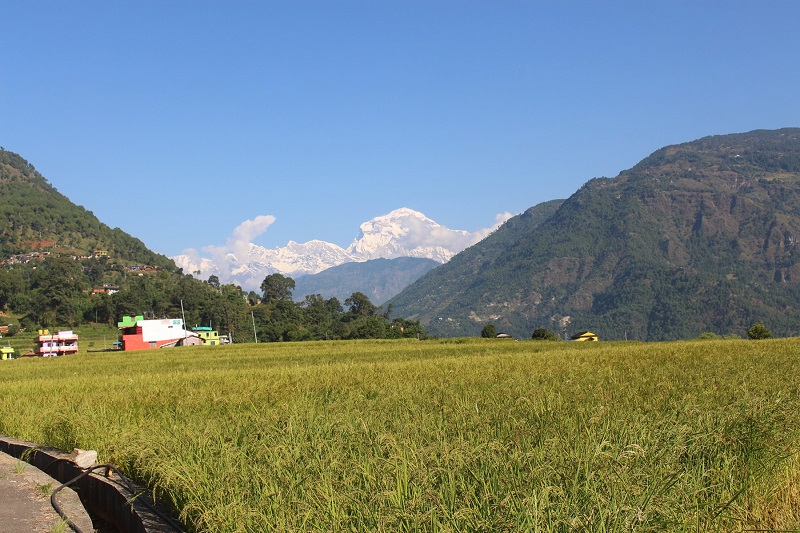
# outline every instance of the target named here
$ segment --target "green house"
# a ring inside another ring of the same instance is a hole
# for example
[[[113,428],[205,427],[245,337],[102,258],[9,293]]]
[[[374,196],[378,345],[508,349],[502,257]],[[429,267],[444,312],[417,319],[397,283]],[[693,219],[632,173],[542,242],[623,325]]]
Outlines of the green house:
[[[0,348],[0,359],[3,360],[11,359],[15,358],[15,349],[9,346],[5,347]]]

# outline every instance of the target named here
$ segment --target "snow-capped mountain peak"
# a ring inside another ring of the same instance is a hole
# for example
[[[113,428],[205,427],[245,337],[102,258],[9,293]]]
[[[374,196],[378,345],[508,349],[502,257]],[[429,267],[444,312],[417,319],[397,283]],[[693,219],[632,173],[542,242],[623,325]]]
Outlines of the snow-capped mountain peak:
[[[443,263],[465,248],[477,242],[488,230],[474,233],[446,228],[419,212],[408,208],[401,208],[360,224],[360,233],[347,249],[321,240],[312,240],[302,244],[290,240],[286,246],[270,249],[248,242],[239,241],[226,252],[219,253],[224,247],[207,247],[217,252],[213,258],[202,258],[194,249],[173,258],[177,265],[203,279],[212,273],[218,276],[223,283],[236,282],[246,289],[256,289],[265,276],[272,273],[279,273],[294,277],[317,273],[342,263],[382,258],[410,257],[427,258]]]
[[[363,223],[360,227],[360,234],[347,249],[348,253],[361,260],[402,257],[421,257],[428,258],[444,263],[464,247],[450,248],[453,237],[469,237],[469,232],[447,229],[421,213],[408,208],[401,208]]]

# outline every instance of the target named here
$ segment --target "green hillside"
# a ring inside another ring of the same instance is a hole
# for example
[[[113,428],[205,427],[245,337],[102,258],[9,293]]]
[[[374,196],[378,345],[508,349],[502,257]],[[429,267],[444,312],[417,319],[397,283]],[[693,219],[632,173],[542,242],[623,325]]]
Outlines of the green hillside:
[[[566,334],[589,328],[602,338],[660,340],[694,337],[704,331],[742,334],[756,321],[765,321],[777,335],[800,335],[800,283],[798,239],[800,235],[800,128],[707,137],[690,143],[663,148],[613,179],[599,178],[589,181],[544,221],[524,224],[527,213],[510,220],[501,230],[417,281],[390,302],[398,313],[418,319],[434,333],[441,335],[476,335],[487,322],[518,336],[529,336],[536,327],[547,327]]]
[[[154,266],[172,271],[176,268],[173,261],[165,256],[152,252],[140,241],[118,228],[112,229],[98,220],[92,212],[71,202],[68,198],[58,192],[30,163],[20,156],[4,149],[0,149],[0,238],[0,260],[8,259],[12,255],[29,253],[35,250],[51,251],[82,255],[91,253],[96,250],[105,250],[112,259]]]

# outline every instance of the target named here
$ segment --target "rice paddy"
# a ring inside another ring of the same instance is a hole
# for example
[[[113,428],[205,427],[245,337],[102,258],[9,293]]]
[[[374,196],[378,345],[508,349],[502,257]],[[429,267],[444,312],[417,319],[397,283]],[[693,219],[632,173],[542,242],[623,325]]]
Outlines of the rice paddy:
[[[5,361],[0,366],[0,433],[66,449],[96,449],[102,462],[109,462],[155,490],[193,530],[231,532],[294,531],[728,531],[800,529],[800,340],[675,342],[671,343],[561,343],[461,339],[436,341],[369,341],[266,344],[184,348],[127,353],[83,353],[65,358]]]

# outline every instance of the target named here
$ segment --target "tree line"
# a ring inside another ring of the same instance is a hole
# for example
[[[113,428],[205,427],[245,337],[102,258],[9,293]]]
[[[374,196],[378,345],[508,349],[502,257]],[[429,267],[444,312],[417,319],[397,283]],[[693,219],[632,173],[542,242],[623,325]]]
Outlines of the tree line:
[[[246,291],[236,284],[221,284],[215,275],[203,282],[181,272],[157,271],[135,275],[104,258],[77,261],[70,257],[51,256],[40,263],[0,267],[0,309],[9,311],[19,318],[19,325],[24,328],[62,328],[91,323],[114,325],[124,316],[143,315],[148,318],[185,317],[187,328],[196,325],[211,326],[237,343],[374,338],[427,338],[428,334],[417,321],[390,317],[390,309],[377,308],[364,293],[356,292],[342,302],[335,298],[326,299],[317,294],[306,296],[302,302],[293,302],[294,279],[277,274],[268,274],[261,285],[261,293]],[[118,292],[92,294],[92,288],[104,285],[117,286]]]

